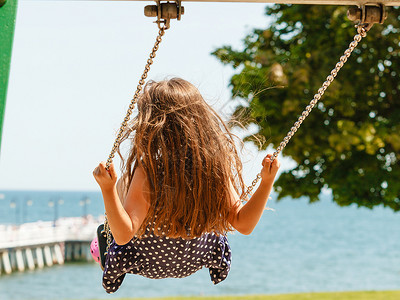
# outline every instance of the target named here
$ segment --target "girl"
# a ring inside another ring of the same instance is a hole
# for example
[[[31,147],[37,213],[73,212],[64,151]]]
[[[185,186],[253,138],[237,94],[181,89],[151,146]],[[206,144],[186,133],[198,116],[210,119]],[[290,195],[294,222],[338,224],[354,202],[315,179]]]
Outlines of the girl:
[[[149,278],[186,277],[204,267],[209,268],[212,282],[216,284],[225,279],[230,269],[231,253],[226,233],[235,229],[243,234],[250,234],[260,219],[271,191],[276,174],[280,166],[278,160],[271,161],[271,154],[262,161],[261,184],[244,206],[239,195],[243,196],[245,187],[242,176],[242,166],[231,134],[225,124],[212,108],[204,101],[197,88],[185,80],[174,78],[169,80],[147,83],[137,103],[139,112],[126,131],[123,140],[131,138],[132,142],[127,159],[122,159],[122,180],[117,181],[117,175],[113,164],[107,172],[104,161],[94,170],[93,174],[101,189],[108,220],[114,240],[108,252],[103,277],[103,285],[108,293],[114,292],[119,288],[126,273],[138,274]]]

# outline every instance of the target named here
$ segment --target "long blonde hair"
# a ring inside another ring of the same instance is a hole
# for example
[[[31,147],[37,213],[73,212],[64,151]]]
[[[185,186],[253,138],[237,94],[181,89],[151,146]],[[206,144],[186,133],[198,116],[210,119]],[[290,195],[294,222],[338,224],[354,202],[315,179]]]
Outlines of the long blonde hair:
[[[150,186],[150,209],[137,236],[143,235],[147,224],[153,224],[154,234],[188,238],[196,237],[206,232],[224,233],[233,229],[227,219],[233,207],[231,199],[231,184],[239,195],[245,190],[242,175],[242,165],[235,146],[234,136],[220,117],[204,100],[196,87],[183,79],[173,78],[159,82],[151,81],[146,84],[138,101],[138,114],[131,122],[122,139],[132,139],[128,157],[125,161],[121,155],[123,176],[129,184],[139,163],[145,170]]]

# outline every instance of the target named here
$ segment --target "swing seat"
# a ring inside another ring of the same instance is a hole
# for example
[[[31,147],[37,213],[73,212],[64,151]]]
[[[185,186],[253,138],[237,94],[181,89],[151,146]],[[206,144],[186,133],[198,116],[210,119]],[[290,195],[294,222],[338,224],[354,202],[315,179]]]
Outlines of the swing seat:
[[[231,260],[231,249],[226,235],[213,233],[206,233],[199,237],[190,239],[176,238],[171,238],[167,236],[156,236],[150,226],[146,230],[145,234],[139,238],[133,238],[130,242],[125,245],[117,245],[114,240],[110,247],[106,259],[105,268],[103,272],[103,286],[107,293],[113,293],[117,291],[122,283],[126,274],[133,274],[152,279],[175,278],[183,278],[191,275],[204,267],[209,269],[210,280],[216,285],[226,279],[230,270]]]
[[[107,235],[104,229],[104,224],[102,224],[98,226],[97,231],[98,246],[99,250],[100,264],[102,270],[104,270],[105,266],[106,259],[107,253]],[[113,239],[112,235],[111,235],[111,239]],[[110,235],[111,233],[111,232],[109,233]]]

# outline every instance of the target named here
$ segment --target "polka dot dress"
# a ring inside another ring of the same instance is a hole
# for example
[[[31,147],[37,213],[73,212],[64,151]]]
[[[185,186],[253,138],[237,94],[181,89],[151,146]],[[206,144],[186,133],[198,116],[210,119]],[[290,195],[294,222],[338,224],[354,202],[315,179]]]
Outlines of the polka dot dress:
[[[107,293],[112,293],[118,290],[127,272],[128,273],[135,274],[154,279],[169,278],[181,278],[189,276],[204,267],[209,268],[211,280],[214,284],[217,284],[226,278],[230,269],[231,259],[231,250],[226,236],[209,233],[205,234],[200,237],[187,240],[180,238],[172,238],[156,236],[148,230],[141,239],[133,239],[126,245],[117,245],[114,241],[111,245],[106,260],[105,268],[103,274],[103,286]]]

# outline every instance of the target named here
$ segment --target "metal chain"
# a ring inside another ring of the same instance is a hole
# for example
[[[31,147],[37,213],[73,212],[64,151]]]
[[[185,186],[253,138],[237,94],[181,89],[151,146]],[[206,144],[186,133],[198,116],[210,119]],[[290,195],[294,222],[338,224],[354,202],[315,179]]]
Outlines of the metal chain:
[[[135,93],[132,99],[128,109],[125,117],[121,125],[110,154],[107,160],[106,165],[106,170],[108,170],[112,162],[116,152],[121,142],[125,128],[126,128],[131,115],[134,108],[138,100],[140,92],[142,91],[145,80],[155,57],[165,31],[169,27],[164,26],[160,27],[156,41],[153,47],[146,64],[143,73],[139,82]],[[112,242],[111,232],[108,221],[107,216],[105,216],[104,226],[104,230],[106,234],[107,238],[107,244],[106,251],[107,253]]]
[[[349,45],[348,49],[345,50],[339,61],[335,66],[327,77],[326,80],[318,90],[317,94],[314,95],[314,97],[291,128],[276,150],[273,154],[271,158],[271,162],[275,160],[281,151],[285,148],[289,141],[299,128],[304,120],[309,115],[311,111],[321,98],[327,89],[334,80],[336,76],[360,41],[366,36],[366,34],[370,27],[369,24],[360,24],[356,26],[357,28],[357,33],[354,37],[352,42]],[[247,201],[247,197],[251,194],[256,185],[261,178],[261,173],[258,173],[256,177],[250,186],[248,186],[246,191],[242,197],[243,201]]]
[[[112,236],[108,221],[107,216],[105,216],[104,227],[104,231],[106,234],[106,242],[107,240],[106,253],[104,254],[107,254],[109,250],[110,246],[112,242]]]
[[[160,28],[155,43],[146,65],[140,80],[138,84],[137,89],[132,99],[128,109],[125,117],[122,123],[111,151],[106,163],[106,168],[108,171],[110,166],[112,161],[121,141],[123,134],[131,115],[135,105],[137,102],[140,93],[143,87],[146,78],[155,57],[163,36],[167,28],[164,26]]]

